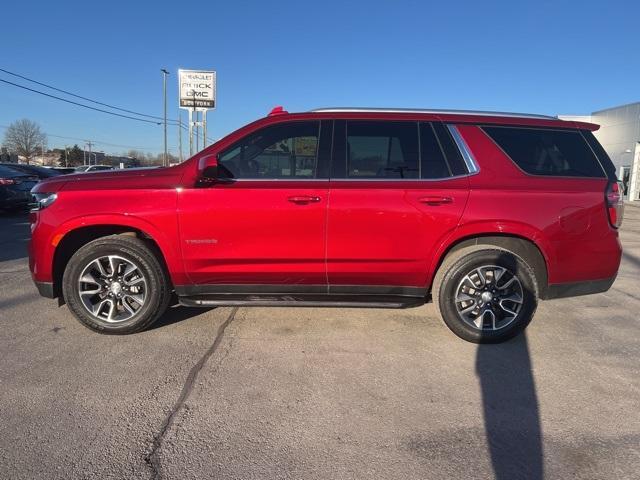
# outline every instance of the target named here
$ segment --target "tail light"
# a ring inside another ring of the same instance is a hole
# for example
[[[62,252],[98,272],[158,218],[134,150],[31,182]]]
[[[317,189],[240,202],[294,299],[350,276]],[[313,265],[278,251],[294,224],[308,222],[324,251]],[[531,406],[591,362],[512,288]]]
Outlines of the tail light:
[[[13,185],[17,183],[16,180],[8,178],[0,178],[0,185]]]
[[[623,190],[620,182],[612,182],[608,184],[605,196],[607,208],[610,224],[615,228],[619,228],[622,223],[624,209]]]

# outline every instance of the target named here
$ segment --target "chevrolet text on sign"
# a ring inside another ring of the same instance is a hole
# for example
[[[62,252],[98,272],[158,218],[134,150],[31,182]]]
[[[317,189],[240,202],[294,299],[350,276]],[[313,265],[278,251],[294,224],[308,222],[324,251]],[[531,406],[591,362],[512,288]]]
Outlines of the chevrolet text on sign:
[[[180,107],[186,108],[207,109],[215,109],[216,84],[216,71],[205,71],[187,70],[179,69],[179,95]]]

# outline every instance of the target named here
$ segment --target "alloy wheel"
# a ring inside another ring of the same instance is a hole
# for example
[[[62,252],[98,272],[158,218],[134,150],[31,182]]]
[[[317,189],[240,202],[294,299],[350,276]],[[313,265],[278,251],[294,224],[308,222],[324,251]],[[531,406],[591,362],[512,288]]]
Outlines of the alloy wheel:
[[[464,276],[457,287],[455,297],[455,307],[460,318],[468,325],[478,330],[498,330],[506,327],[515,320],[523,306],[524,298],[522,284],[516,275],[504,267],[493,265],[486,265],[474,269]]]
[[[148,291],[146,278],[140,268],[132,261],[116,255],[109,255],[94,259],[85,266],[78,279],[78,290],[83,306],[94,317],[99,320],[110,323],[119,323],[129,320],[139,312],[145,303]]]

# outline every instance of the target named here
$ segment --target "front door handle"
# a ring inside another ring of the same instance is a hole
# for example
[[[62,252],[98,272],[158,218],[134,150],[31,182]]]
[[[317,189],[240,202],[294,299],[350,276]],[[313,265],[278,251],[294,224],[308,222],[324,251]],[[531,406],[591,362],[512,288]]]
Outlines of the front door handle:
[[[322,199],[318,196],[308,196],[305,195],[301,196],[294,196],[288,197],[288,201],[297,204],[302,205],[306,205],[306,204],[319,202]]]
[[[436,206],[453,203],[453,199],[451,197],[441,196],[426,196],[418,199],[419,202],[428,205],[432,206]]]

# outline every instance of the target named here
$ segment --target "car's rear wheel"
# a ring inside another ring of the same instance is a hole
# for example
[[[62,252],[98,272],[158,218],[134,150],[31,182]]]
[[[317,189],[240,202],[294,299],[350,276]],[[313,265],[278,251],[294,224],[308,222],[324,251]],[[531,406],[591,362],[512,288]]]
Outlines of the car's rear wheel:
[[[157,257],[147,246],[144,241],[131,236],[113,235],[95,240],[80,248],[70,259],[63,276],[63,297],[77,319],[86,326],[98,332],[110,334],[125,334],[137,332],[149,326],[165,312],[170,298],[169,283],[165,272]]]
[[[454,333],[465,340],[476,343],[498,343],[513,337],[523,331],[532,319],[536,309],[538,296],[535,276],[532,270],[523,259],[511,252],[497,247],[483,245],[467,247],[453,253],[446,258],[435,277],[432,291],[434,303],[446,324]]]

